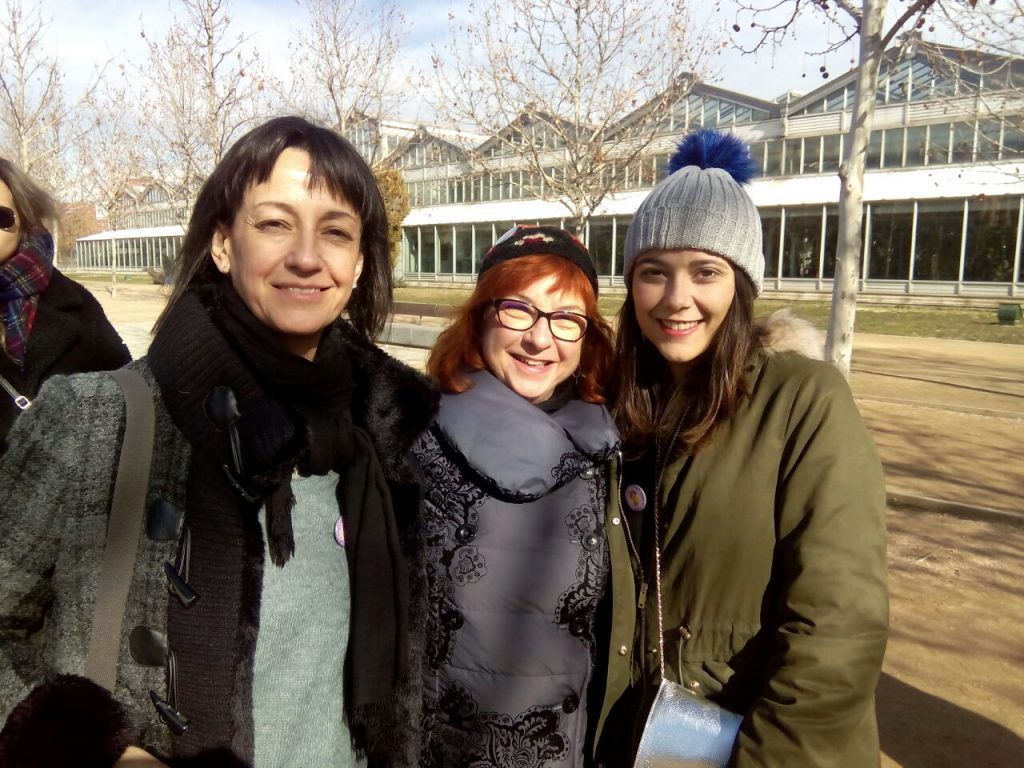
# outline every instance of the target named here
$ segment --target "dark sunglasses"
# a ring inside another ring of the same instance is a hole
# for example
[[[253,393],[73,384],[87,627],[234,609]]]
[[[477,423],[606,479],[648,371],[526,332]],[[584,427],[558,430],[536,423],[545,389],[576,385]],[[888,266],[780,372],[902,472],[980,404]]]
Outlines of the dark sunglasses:
[[[557,339],[568,342],[578,342],[586,333],[589,322],[587,317],[578,313],[562,310],[544,312],[524,301],[506,298],[492,300],[499,323],[504,327],[511,330],[522,331],[530,330],[540,318],[547,318],[551,334]]]
[[[0,229],[7,230],[13,229],[17,220],[17,214],[13,209],[5,206],[0,206]]]

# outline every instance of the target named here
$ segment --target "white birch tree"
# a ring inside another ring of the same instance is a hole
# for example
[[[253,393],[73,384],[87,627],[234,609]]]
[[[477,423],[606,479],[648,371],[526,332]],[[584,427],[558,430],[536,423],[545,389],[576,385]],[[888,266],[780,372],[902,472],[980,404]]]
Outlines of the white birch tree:
[[[617,176],[638,159],[656,135],[666,109],[688,92],[710,51],[707,42],[695,32],[685,0],[651,3],[639,0],[473,0],[462,17],[452,17],[449,44],[435,51],[432,62],[436,109],[446,122],[489,137],[491,156],[477,159],[489,169],[505,168],[510,160],[521,171],[526,195],[561,201],[578,232],[610,192],[621,185]],[[632,114],[625,128],[621,121]]]
[[[982,13],[975,0],[907,0],[892,20],[886,21],[887,0],[778,0],[762,6],[739,1],[738,21],[745,21],[756,30],[757,42],[743,51],[751,52],[765,46],[783,43],[796,20],[805,12],[818,12],[840,32],[837,39],[817,53],[833,52],[854,39],[857,43],[856,84],[851,123],[844,141],[844,154],[839,173],[840,183],[838,237],[835,274],[829,326],[826,335],[826,356],[848,379],[852,357],[859,275],[862,249],[863,187],[866,154],[871,133],[880,66],[886,50],[900,34],[919,31],[929,25],[929,18],[939,15],[948,18],[957,17],[977,21],[976,14]],[[733,31],[742,31],[738,22]]]

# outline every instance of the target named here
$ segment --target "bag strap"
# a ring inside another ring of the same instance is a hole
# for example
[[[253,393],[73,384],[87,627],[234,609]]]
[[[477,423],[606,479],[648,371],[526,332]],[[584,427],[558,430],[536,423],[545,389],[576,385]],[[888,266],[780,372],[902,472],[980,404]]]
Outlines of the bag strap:
[[[122,624],[140,536],[148,487],[155,432],[155,417],[152,391],[138,372],[124,368],[106,373],[118,382],[124,394],[126,409],[125,429],[114,488],[107,533],[97,588],[94,616],[85,667],[85,676],[112,691],[115,685]]]
[[[656,479],[654,488],[653,517],[653,530],[655,565],[655,577],[658,619],[658,637],[659,669],[662,682],[666,681],[665,668],[664,635],[664,625],[661,580],[661,552],[660,531],[661,527],[660,518],[660,492],[667,464],[670,462],[673,450],[680,434],[685,417],[685,413],[680,418],[674,430],[666,451],[662,454],[660,439],[655,440],[656,458],[655,462],[656,470]],[[692,460],[692,455],[685,460],[687,468]]]
[[[10,381],[0,374],[0,385],[10,396],[17,407],[21,410],[27,410],[31,405],[29,398],[19,393]]]

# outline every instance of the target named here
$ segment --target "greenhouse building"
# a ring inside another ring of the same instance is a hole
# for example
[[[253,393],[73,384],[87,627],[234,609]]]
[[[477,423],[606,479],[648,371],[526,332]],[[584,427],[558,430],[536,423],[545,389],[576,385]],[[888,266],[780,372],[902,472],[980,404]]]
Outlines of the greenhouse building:
[[[881,69],[865,182],[861,290],[872,294],[999,297],[1024,295],[1024,269],[1021,256],[1024,221],[1024,61],[922,43],[909,52],[890,52]],[[622,249],[631,216],[653,185],[665,176],[668,156],[683,133],[702,126],[731,131],[746,141],[763,174],[748,188],[762,215],[767,291],[830,293],[835,261],[839,188],[838,171],[851,118],[855,72],[850,72],[807,94],[768,101],[698,82],[659,116],[657,134],[639,158],[614,172],[615,187],[592,212],[583,234],[606,285],[622,285]],[[497,237],[515,223],[550,223],[572,227],[566,205],[544,194],[543,184],[515,142],[523,127],[514,126],[505,140],[493,138],[474,146],[419,131],[396,149],[388,161],[403,171],[413,208],[405,220],[400,271],[407,284],[472,282],[482,257]],[[552,156],[557,156],[557,141],[552,139]]]

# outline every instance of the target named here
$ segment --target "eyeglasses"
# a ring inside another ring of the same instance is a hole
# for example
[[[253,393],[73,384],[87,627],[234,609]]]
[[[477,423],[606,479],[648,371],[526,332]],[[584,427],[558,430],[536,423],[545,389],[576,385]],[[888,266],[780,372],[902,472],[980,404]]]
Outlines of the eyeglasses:
[[[504,298],[492,300],[499,323],[507,329],[518,331],[531,330],[540,318],[547,318],[552,336],[566,342],[578,342],[586,333],[590,320],[584,315],[570,311],[558,310],[551,312],[543,312],[525,301]]]
[[[13,209],[5,206],[0,206],[0,229],[9,231],[13,229],[17,220],[17,214]]]

